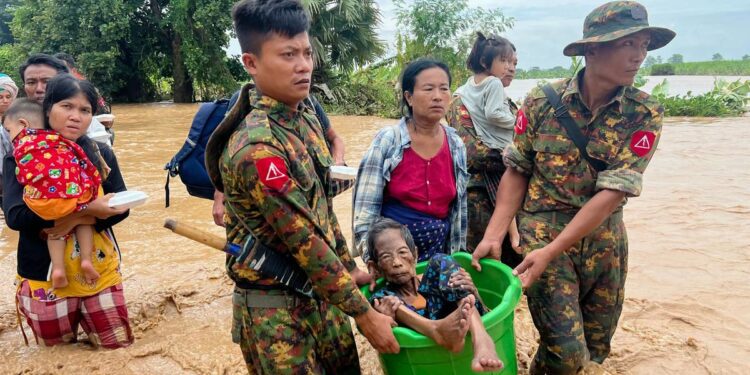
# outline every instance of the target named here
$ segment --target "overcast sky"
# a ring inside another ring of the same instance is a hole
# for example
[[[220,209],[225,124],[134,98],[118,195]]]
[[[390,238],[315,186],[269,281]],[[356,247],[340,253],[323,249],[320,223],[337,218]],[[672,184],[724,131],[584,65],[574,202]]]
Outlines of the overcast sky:
[[[665,59],[676,53],[683,54],[685,61],[699,61],[710,60],[713,54],[718,52],[726,59],[738,59],[750,52],[750,0],[717,0],[709,1],[687,0],[642,0],[648,11],[650,25],[671,28],[678,36],[668,45],[649,54],[661,56]],[[583,21],[588,13],[603,2],[587,0],[469,0],[470,6],[488,9],[500,8],[506,16],[515,17],[515,26],[505,34],[517,46],[519,57],[519,68],[526,69],[534,66],[549,68],[558,65],[568,67],[571,60],[562,55],[562,49],[569,43],[581,38]],[[395,8],[391,0],[376,0],[381,10],[383,20],[378,33],[392,51],[396,32]],[[234,40],[229,49],[230,54],[240,54],[237,44]]]

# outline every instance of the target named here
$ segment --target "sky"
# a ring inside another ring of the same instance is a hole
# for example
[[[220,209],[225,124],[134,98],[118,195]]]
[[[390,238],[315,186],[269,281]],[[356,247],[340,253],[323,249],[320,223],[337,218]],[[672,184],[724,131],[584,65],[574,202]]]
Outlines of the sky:
[[[718,0],[708,1],[686,0],[640,0],[648,12],[650,25],[671,28],[678,36],[666,47],[650,52],[653,56],[662,56],[664,60],[677,53],[682,54],[685,61],[708,61],[715,53],[719,53],[726,59],[740,59],[743,55],[750,54],[750,0]],[[588,0],[468,0],[470,6],[502,10],[505,15],[515,18],[515,26],[504,35],[517,46],[520,69],[528,69],[532,67],[549,68],[556,66],[570,66],[570,59],[561,54],[564,46],[581,38],[583,22],[587,14],[603,2]],[[394,4],[389,0],[376,0],[382,15],[382,23],[378,29],[379,36],[392,51],[397,28]],[[239,54],[239,47],[234,39],[229,48],[228,54]]]

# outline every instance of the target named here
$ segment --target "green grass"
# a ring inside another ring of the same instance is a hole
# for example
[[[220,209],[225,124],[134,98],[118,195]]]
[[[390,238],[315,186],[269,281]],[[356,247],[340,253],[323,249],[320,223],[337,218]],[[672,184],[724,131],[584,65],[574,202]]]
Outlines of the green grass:
[[[674,68],[674,75],[714,75],[737,76],[750,76],[750,60],[728,60],[726,61],[715,61],[693,62],[689,62],[677,64],[671,64]],[[651,69],[646,69],[649,74]]]

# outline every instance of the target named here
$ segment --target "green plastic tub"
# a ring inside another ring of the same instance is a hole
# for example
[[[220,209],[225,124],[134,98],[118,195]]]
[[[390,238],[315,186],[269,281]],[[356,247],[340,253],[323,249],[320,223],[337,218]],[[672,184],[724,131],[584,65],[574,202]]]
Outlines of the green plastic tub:
[[[521,284],[509,267],[497,261],[485,259],[480,261],[483,271],[478,273],[471,265],[471,255],[463,252],[452,255],[462,267],[469,272],[484,302],[492,310],[481,318],[490,336],[494,340],[498,356],[503,361],[505,368],[501,371],[490,374],[517,374],[517,368],[514,326],[514,310],[520,298],[521,292]],[[381,354],[380,359],[384,373],[391,375],[424,375],[467,374],[474,373],[470,368],[473,352],[470,335],[467,335],[464,351],[457,353],[452,353],[437,345],[434,341],[415,331],[404,327],[395,327],[393,332],[400,345],[400,352],[396,354]],[[428,262],[422,262],[417,265],[417,273],[422,274]],[[369,299],[370,293],[366,286],[361,289]],[[382,279],[378,281],[378,287],[384,283]]]

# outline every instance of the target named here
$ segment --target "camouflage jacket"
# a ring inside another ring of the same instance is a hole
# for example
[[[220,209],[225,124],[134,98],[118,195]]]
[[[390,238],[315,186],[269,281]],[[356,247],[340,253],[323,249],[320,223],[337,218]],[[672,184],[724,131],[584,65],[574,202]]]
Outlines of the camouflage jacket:
[[[243,88],[239,100],[214,134],[207,150],[207,163],[212,180],[217,187],[224,192],[227,209],[227,240],[240,245],[248,235],[245,224],[261,242],[283,254],[288,254],[292,260],[298,263],[312,281],[314,293],[321,299],[336,306],[349,315],[357,315],[366,311],[369,305],[347,271],[357,266],[351,257],[331,204],[331,198],[342,189],[331,179],[328,169],[332,164],[332,158],[326,145],[323,132],[313,112],[303,105],[293,109],[269,97],[259,95],[251,84]],[[274,280],[253,271],[230,256],[227,261],[227,270],[231,278],[239,284],[260,286],[277,284]]]
[[[503,170],[502,151],[489,148],[481,141],[474,128],[473,123],[467,108],[463,105],[460,97],[454,95],[446,115],[446,120],[450,126],[454,128],[465,144],[466,150],[467,168],[470,176],[467,188],[478,187],[484,187],[485,185],[483,172]],[[508,99],[511,111],[515,115],[518,110],[517,105],[510,99]]]
[[[625,192],[628,198],[640,195],[642,187],[642,176],[655,150],[661,133],[663,114],[663,107],[647,94],[631,86],[621,88],[611,101],[592,114],[583,102],[579,89],[578,79],[567,79],[551,84],[555,91],[562,94],[562,101],[568,106],[570,114],[578,124],[583,134],[589,137],[587,152],[593,158],[605,161],[607,169],[598,173],[585,161],[563,127],[554,117],[554,112],[540,87],[535,88],[529,93],[517,115],[514,143],[504,151],[504,160],[506,165],[515,169],[529,178],[528,190],[522,208],[528,212],[563,210],[575,211],[583,206],[598,190],[607,189]],[[620,205],[626,204],[626,198]]]

